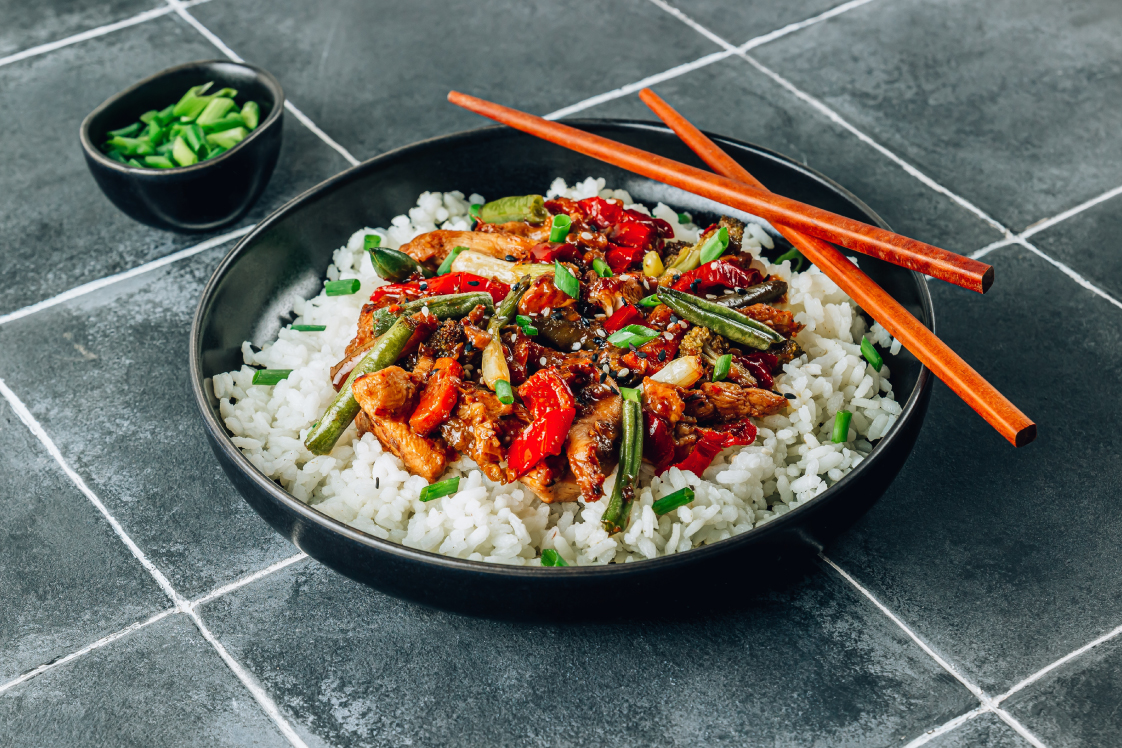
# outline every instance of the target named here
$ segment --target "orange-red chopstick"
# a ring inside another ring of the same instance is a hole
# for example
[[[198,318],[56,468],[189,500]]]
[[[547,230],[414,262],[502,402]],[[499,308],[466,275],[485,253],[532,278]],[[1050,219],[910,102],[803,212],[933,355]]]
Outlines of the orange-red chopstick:
[[[984,293],[992,283],[994,270],[991,266],[903,236],[808,205],[629,146],[567,126],[464,94],[452,90],[447,97],[454,104],[535,136],[631,171],[764,218],[774,225],[784,225],[862,253],[935,277],[971,290]]]
[[[1036,426],[995,388],[863,272],[846,259],[842,253],[828,243],[776,223],[775,228],[897,339],[960,397],[1016,447],[1032,442],[1036,434]],[[639,96],[707,165],[725,176],[761,189],[767,189],[743,167],[651,90],[644,89]]]

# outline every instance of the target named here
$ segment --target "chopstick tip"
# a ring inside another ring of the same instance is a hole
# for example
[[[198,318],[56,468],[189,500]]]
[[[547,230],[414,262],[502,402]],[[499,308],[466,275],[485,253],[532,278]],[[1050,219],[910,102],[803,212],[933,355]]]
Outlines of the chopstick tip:
[[[981,278],[981,293],[986,293],[992,285],[994,280],[994,270],[993,266],[987,266],[987,268],[984,272]]]
[[[1016,433],[1013,443],[1015,447],[1022,447],[1034,441],[1037,435],[1037,425],[1033,422],[1029,422],[1026,426]]]

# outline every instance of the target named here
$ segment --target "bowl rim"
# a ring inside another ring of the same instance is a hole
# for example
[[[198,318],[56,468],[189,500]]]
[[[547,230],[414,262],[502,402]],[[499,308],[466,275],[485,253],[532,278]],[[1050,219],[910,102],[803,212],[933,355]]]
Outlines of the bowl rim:
[[[201,345],[204,316],[219,283],[248,246],[299,206],[315,200],[367,170],[439,146],[455,145],[513,130],[499,124],[424,139],[380,154],[345,170],[298,195],[274,211],[237,242],[217,266],[201,294],[191,326],[189,350],[189,373],[192,391],[211,440],[237,466],[241,473],[275,500],[303,519],[356,543],[405,561],[436,565],[455,571],[532,580],[560,574],[567,578],[608,578],[629,573],[636,568],[651,571],[691,563],[767,537],[792,531],[800,518],[812,505],[844,487],[875,466],[893,441],[902,438],[904,423],[923,413],[921,402],[933,383],[932,372],[921,362],[915,385],[891,430],[874,445],[871,453],[856,467],[821,494],[765,524],[729,538],[680,553],[623,564],[557,567],[518,566],[456,558],[413,548],[357,530],[305,504],[262,473],[238,449],[210,403],[202,371]],[[743,141],[707,132],[714,141],[734,151],[749,151],[782,164],[834,190],[868,215],[879,227],[888,228],[887,223],[851,192],[828,177],[775,151]],[[626,130],[648,130],[674,135],[667,126],[650,121],[606,118],[567,119],[565,123],[578,128],[616,126]],[[924,275],[907,269],[917,287],[922,314],[932,332],[936,331],[932,298]]]
[[[221,163],[231,154],[272,126],[281,118],[286,102],[284,91],[279,82],[272,74],[262,68],[245,62],[226,59],[211,59],[185,63],[164,69],[141,80],[108,98],[87,115],[80,124],[79,133],[80,142],[88,158],[93,158],[98,164],[123,174],[157,178],[161,175],[170,174],[180,175],[200,172],[210,166]],[[217,64],[237,66],[249,70],[271,90],[274,98],[274,104],[268,116],[240,142],[217,157],[188,166],[176,166],[170,169],[139,168],[118,162],[105,155],[92,142],[89,132],[92,121],[111,106],[127,98],[146,86],[162,78],[188,69],[219,65]]]

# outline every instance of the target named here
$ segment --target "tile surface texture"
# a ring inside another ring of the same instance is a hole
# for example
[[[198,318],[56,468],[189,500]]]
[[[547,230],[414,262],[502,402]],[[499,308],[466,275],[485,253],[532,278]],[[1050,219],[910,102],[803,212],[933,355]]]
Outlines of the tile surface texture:
[[[1122,152],[1115,125],[1122,112],[1122,100],[1114,94],[1122,83],[1122,63],[1115,51],[1122,28],[1122,5],[1112,0],[1081,0],[1059,3],[1042,0],[997,0],[983,3],[955,0],[934,3],[923,0],[875,1],[842,16],[754,51],[758,58],[943,185],[968,199],[1015,232],[1118,185]]]
[[[0,744],[14,748],[26,746],[117,746],[124,748],[211,746],[218,748],[245,746],[277,748],[290,745],[186,617],[174,614],[72,662],[62,665],[18,686],[0,697]]]
[[[102,0],[91,2],[68,0],[46,3],[28,2],[24,0],[3,0],[0,4],[0,18],[5,19],[0,31],[0,58],[126,19],[159,6],[154,0]]]
[[[929,748],[1028,748],[1031,744],[993,713],[987,713],[978,716],[953,730],[935,738],[928,743]]]
[[[0,268],[0,314],[34,303],[86,282],[119,272],[201,242],[210,235],[177,235],[140,225],[117,210],[98,188],[88,170],[77,138],[81,120],[105,99],[161,69],[188,61],[220,57],[215,48],[178,17],[168,16],[0,68],[0,127],[9,132],[33,133],[37,136],[5,140],[6,167],[0,172],[0,244],[5,252]],[[252,223],[300,192],[347,167],[342,157],[289,116],[285,121],[284,144],[276,172],[258,204],[237,226]]]
[[[1117,299],[1122,299],[1122,254],[1119,250],[1119,238],[1122,234],[1122,196],[1117,196],[1101,203],[1067,220],[1049,227],[1029,238],[1032,243],[1051,257],[1074,269],[1085,278]]]

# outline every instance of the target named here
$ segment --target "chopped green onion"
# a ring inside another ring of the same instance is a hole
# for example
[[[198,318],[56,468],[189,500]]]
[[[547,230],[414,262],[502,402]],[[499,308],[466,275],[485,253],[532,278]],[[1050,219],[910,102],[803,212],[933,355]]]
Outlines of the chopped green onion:
[[[657,295],[651,295],[643,298],[638,302],[640,306],[649,307],[654,307],[658,306],[662,304],[662,302]]]
[[[183,135],[188,145],[197,155],[206,157],[206,137],[201,128],[198,124],[192,124],[184,128]]]
[[[364,236],[364,250],[368,251],[381,245],[381,237],[377,234],[368,234]]]
[[[459,477],[455,477],[426,486],[421,490],[419,498],[423,502],[427,502],[445,496],[450,495],[457,492],[460,479]]]
[[[181,121],[192,121],[202,112],[213,97],[201,96],[213,85],[213,81],[208,83],[190,88],[177,103],[173,110],[173,115],[181,118]]]
[[[835,417],[832,435],[832,443],[844,443],[848,441],[848,433],[852,415],[851,411],[839,410]]]
[[[240,114],[234,113],[227,116],[215,122],[201,126],[204,133],[208,135],[240,127],[248,127]]]
[[[307,325],[301,324],[299,325],[292,325],[290,329],[294,331],[305,332],[318,332],[326,330],[326,325]]]
[[[727,227],[722,226],[719,230],[710,235],[702,245],[700,249],[700,264],[705,264],[719,258],[727,248],[729,243],[729,235]]]
[[[238,127],[206,135],[206,143],[222,147],[228,149],[239,143],[247,137],[248,133],[244,127]]]
[[[480,212],[483,206],[484,205],[476,203],[471,205],[469,209],[469,216],[475,221],[480,221]]]
[[[289,369],[261,369],[254,372],[252,380],[252,385],[274,385],[287,378],[293,370]]]
[[[464,251],[467,251],[468,248],[464,246],[455,246],[443,260],[437,271],[437,275],[443,275],[451,272],[451,266],[458,255]]]
[[[677,218],[679,225],[688,224],[692,219],[691,215],[687,212],[677,213]]]
[[[640,402],[640,389],[636,388],[619,387],[619,392],[624,400],[630,400],[636,402]]]
[[[520,326],[526,335],[533,336],[538,334],[538,329],[533,325],[533,321],[530,317],[523,315],[516,315],[515,320],[516,324]]]
[[[499,379],[495,383],[494,389],[498,400],[504,404],[509,405],[514,402],[514,397],[512,388],[508,380]]]
[[[732,358],[731,354],[724,354],[718,358],[712,376],[712,381],[716,382],[726,379],[730,371],[731,367]]]
[[[144,168],[145,164],[141,162],[134,158],[129,158],[127,163],[131,166],[138,168]]]
[[[658,337],[660,333],[647,327],[633,324],[625,327],[617,331],[607,338],[607,342],[619,348],[627,348],[632,345],[638,347]]]
[[[151,124],[157,117],[159,113],[157,110],[150,110],[140,115],[139,120],[143,123],[147,125]]]
[[[652,509],[656,515],[660,516],[692,502],[695,497],[693,489],[687,486],[655,501],[652,506]]]
[[[160,155],[150,155],[144,157],[144,163],[148,166],[158,168],[175,168],[175,164],[171,160],[164,156]]]
[[[107,156],[112,159],[121,163],[127,163],[127,161],[120,151],[114,150],[107,152]]]
[[[203,159],[204,161],[212,159],[226,152],[228,149],[217,146],[212,146],[207,156]]]
[[[569,296],[575,299],[579,298],[580,285],[578,280],[571,274],[569,270],[562,265],[560,261],[555,260],[555,272],[554,285],[560,290]]]
[[[212,124],[223,118],[231,109],[235,107],[235,102],[229,98],[219,97],[211,100],[199,115],[196,120],[196,124],[201,125]]]
[[[599,276],[605,278],[613,276],[612,272],[610,268],[604,260],[600,258],[595,258],[593,261],[593,267]]]
[[[568,215],[560,214],[553,217],[549,240],[551,242],[563,242],[569,233],[571,228],[571,220]]]
[[[198,159],[196,154],[187,143],[182,136],[175,138],[172,154],[174,160],[180,166],[189,166],[197,163]]]
[[[330,296],[351,295],[357,292],[362,284],[358,279],[346,279],[348,280],[329,281],[325,282],[325,287],[326,295]]]
[[[791,249],[774,260],[772,264],[779,264],[788,260],[792,262],[792,269],[796,272],[800,272],[803,266],[805,259],[801,253],[796,249]]]
[[[543,549],[541,557],[541,565],[544,567],[567,567],[568,563],[553,549]]]
[[[132,137],[141,131],[142,127],[141,123],[133,123],[126,127],[107,132],[107,134],[110,138],[121,137]]]
[[[258,126],[260,117],[260,112],[258,104],[254,101],[248,101],[242,108],[240,112],[241,117],[247,127],[250,131],[254,130]]]
[[[881,355],[870,342],[867,337],[863,337],[860,347],[863,356],[869,364],[873,366],[874,370],[879,372],[883,365],[883,359]]]

